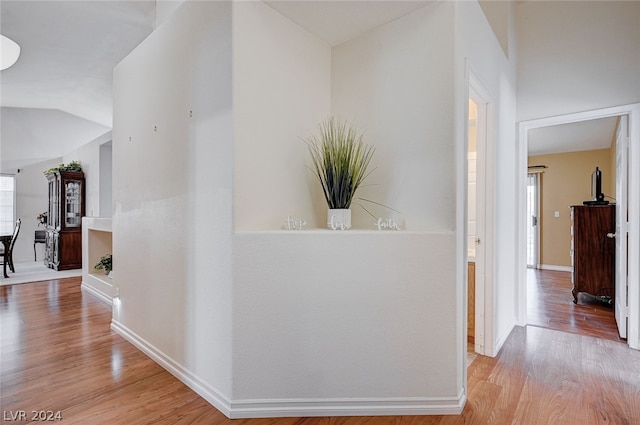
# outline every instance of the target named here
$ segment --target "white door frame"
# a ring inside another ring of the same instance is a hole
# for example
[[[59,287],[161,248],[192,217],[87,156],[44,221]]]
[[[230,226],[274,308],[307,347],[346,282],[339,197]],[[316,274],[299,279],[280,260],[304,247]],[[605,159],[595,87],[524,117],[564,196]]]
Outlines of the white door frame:
[[[616,178],[615,197],[617,206],[615,212],[616,216],[615,239],[616,252],[615,267],[615,301],[614,306],[616,322],[620,337],[627,338],[628,314],[627,269],[628,254],[627,250],[628,234],[627,217],[628,185],[629,181],[628,176],[628,156],[629,134],[628,115],[623,115],[618,120],[615,140],[616,148],[616,161],[615,174]]]
[[[526,189],[528,139],[528,133],[530,129],[577,122],[601,118],[627,115],[629,120],[629,197],[628,201],[629,215],[629,246],[628,250],[629,262],[629,291],[628,295],[629,309],[628,343],[631,348],[640,349],[640,103],[632,104],[539,119],[520,122],[518,130],[518,183],[519,187],[518,194],[517,236],[518,242],[516,246],[517,251],[518,267],[517,316],[518,324],[523,326],[527,324],[526,276],[526,201],[525,197]]]
[[[484,137],[484,143],[483,152],[478,152],[477,182],[477,192],[484,192],[483,218],[482,229],[477,235],[480,239],[480,245],[476,246],[476,252],[481,251],[480,255],[476,254],[477,258],[481,258],[481,264],[476,263],[476,276],[481,273],[484,278],[476,279],[475,308],[475,351],[480,354],[494,357],[497,353],[495,341],[494,318],[494,288],[493,284],[494,262],[494,240],[493,235],[495,210],[494,205],[494,173],[495,113],[495,100],[484,84],[475,75],[467,66],[468,78],[468,87],[467,99],[472,98],[483,105],[485,110]],[[468,134],[466,134],[466,143],[468,143]],[[479,129],[484,126],[477,124]],[[481,184],[484,190],[478,188]],[[465,237],[466,233],[466,219],[465,221]],[[468,123],[465,130],[468,131]],[[467,250],[465,245],[465,255]]]

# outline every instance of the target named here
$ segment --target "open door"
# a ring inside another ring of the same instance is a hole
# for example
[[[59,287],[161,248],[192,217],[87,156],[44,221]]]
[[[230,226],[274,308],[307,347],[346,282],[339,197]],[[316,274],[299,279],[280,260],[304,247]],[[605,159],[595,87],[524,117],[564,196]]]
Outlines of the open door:
[[[473,296],[471,301],[475,306],[467,311],[475,316],[473,322],[467,324],[473,327],[475,352],[483,355],[494,356],[498,353],[495,348],[493,330],[493,266],[493,240],[492,236],[493,218],[487,211],[487,206],[493,204],[493,123],[495,115],[494,103],[490,94],[478,79],[470,72],[469,77],[469,122],[467,127],[469,140],[468,163],[469,170],[468,201],[469,210],[467,211],[468,223],[467,245],[469,266],[474,279]]]
[[[616,234],[607,236],[616,238],[615,316],[620,337],[627,338],[628,314],[628,220],[628,149],[629,145],[628,116],[623,114],[619,119],[616,137]]]

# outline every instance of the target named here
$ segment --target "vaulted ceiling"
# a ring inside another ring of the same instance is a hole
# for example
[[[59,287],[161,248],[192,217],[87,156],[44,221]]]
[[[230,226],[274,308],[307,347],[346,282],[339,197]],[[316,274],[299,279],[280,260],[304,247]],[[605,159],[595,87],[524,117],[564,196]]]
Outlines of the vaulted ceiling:
[[[21,47],[21,54],[16,65],[0,72],[0,104],[2,108],[2,120],[0,154],[2,162],[0,168],[3,172],[41,161],[61,156],[109,131],[112,124],[112,71],[114,66],[152,32],[155,19],[155,1],[19,1],[3,0],[0,4],[0,27],[3,34],[16,41]]]
[[[109,131],[112,125],[112,68],[153,31],[156,18],[156,0],[116,1],[43,1],[1,0],[0,5],[0,26],[2,33],[20,44],[22,52],[18,61],[13,67],[0,72],[0,106],[2,106],[0,144],[0,172],[11,172],[20,167],[61,156]],[[398,18],[427,5],[434,1],[284,1],[272,0],[265,3],[331,45],[341,43],[370,29]],[[550,134],[548,128],[539,140],[535,134],[530,137],[530,146],[536,146],[536,140],[553,141],[557,144],[565,140]],[[594,135],[594,127],[584,131]],[[572,135],[581,130],[574,126]]]

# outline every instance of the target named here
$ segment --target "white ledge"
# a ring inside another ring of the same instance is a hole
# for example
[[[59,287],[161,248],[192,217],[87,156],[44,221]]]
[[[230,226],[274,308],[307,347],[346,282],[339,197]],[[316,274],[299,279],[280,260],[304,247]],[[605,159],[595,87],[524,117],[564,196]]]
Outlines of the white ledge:
[[[236,230],[234,233],[238,235],[259,234],[277,234],[281,235],[302,234],[311,234],[315,235],[326,234],[339,234],[346,235],[350,234],[361,235],[435,235],[452,235],[456,232],[452,230],[386,230],[364,229],[334,230],[326,229],[312,228],[314,229],[296,230],[277,229],[271,230]]]
[[[83,217],[83,227],[86,227],[87,229],[94,230],[112,232],[112,218],[87,217]]]

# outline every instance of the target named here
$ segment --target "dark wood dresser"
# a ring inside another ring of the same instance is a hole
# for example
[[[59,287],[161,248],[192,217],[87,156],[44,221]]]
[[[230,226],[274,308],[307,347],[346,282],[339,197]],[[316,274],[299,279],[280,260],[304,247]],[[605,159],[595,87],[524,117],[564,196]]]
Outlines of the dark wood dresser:
[[[577,205],[571,207],[572,224],[571,229],[571,261],[573,270],[572,276],[574,304],[578,302],[578,293],[582,292],[595,296],[609,296],[613,300],[615,293],[615,239],[613,235],[615,231],[615,205]]]

